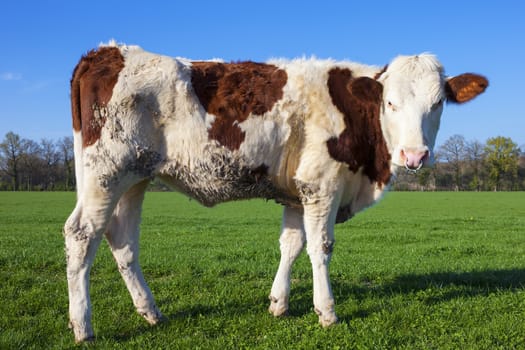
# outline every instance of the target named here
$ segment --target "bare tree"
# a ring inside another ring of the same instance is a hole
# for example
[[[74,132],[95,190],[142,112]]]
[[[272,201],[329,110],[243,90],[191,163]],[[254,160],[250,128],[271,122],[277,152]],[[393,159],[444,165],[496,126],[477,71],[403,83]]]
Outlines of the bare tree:
[[[7,176],[11,178],[13,190],[18,191],[20,186],[20,164],[22,156],[24,152],[25,140],[21,139],[20,136],[12,132],[8,132],[5,136],[4,141],[0,145],[0,156],[2,159],[2,170]]]
[[[441,158],[445,160],[448,165],[451,169],[453,176],[454,186],[456,191],[462,189],[462,180],[463,164],[465,159],[466,143],[465,138],[461,135],[454,135],[445,141],[445,142],[439,149],[439,153]]]
[[[42,173],[43,169],[42,158],[42,149],[40,145],[36,142],[32,140],[26,140],[25,144],[24,151],[21,158],[21,176],[26,190],[30,191],[34,189],[36,185],[40,185],[42,181]]]
[[[58,142],[58,147],[61,154],[61,158],[65,172],[65,189],[70,191],[70,186],[73,184],[74,176],[73,170],[74,166],[74,160],[73,137],[62,137]]]
[[[42,158],[44,169],[44,180],[45,180],[43,185],[45,189],[49,190],[54,188],[55,183],[57,176],[57,169],[60,159],[60,155],[58,151],[54,141],[47,139],[42,139],[40,144],[42,151]]]

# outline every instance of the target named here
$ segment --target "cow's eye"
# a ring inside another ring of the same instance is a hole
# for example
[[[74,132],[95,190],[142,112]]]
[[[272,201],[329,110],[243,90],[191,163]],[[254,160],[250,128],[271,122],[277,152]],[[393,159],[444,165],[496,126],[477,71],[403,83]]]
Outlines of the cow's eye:
[[[388,108],[394,111],[396,111],[397,107],[390,101],[388,101],[387,104]]]

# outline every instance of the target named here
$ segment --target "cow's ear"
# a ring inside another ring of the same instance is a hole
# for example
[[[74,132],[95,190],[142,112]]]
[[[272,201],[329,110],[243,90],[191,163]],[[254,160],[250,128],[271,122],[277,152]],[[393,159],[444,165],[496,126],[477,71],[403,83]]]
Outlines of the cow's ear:
[[[485,91],[489,84],[488,80],[484,77],[480,75],[471,73],[467,73],[448,78],[445,85],[445,91],[448,102],[459,103],[463,103],[471,100]]]

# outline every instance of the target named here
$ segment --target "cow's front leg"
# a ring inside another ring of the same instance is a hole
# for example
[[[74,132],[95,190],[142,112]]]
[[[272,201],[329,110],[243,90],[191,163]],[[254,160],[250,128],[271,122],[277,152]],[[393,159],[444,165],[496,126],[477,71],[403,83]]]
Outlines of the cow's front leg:
[[[290,291],[290,280],[292,265],[303,249],[305,241],[305,236],[303,222],[303,210],[300,208],[295,208],[285,207],[283,213],[282,228],[280,238],[280,245],[281,257],[279,267],[274,280],[269,298],[270,302],[269,312],[275,316],[280,316],[286,314],[288,310],[289,297]]]
[[[334,241],[334,236],[335,214],[331,207],[332,203],[326,203],[322,200],[318,200],[304,204],[304,224],[307,242],[307,251],[311,261],[313,273],[313,292],[314,310],[318,314],[320,324],[325,327],[329,326],[337,322],[337,317],[334,309],[335,305],[330,283],[329,272],[329,267]]]

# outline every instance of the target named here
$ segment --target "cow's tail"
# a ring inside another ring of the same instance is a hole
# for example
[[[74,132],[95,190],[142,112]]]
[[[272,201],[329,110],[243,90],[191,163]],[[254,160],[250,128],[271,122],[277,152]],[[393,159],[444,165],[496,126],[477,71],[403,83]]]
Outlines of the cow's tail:
[[[71,107],[73,131],[74,148],[75,168],[75,172],[77,192],[77,196],[81,195],[83,187],[83,151],[82,120],[81,81],[81,77],[89,69],[89,65],[84,56],[75,68],[71,81]]]

